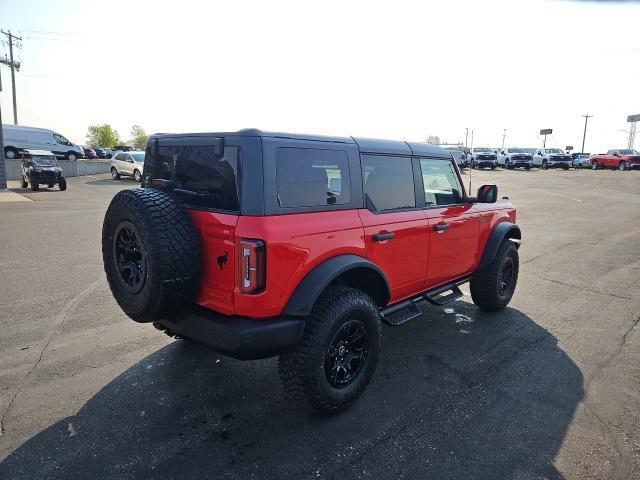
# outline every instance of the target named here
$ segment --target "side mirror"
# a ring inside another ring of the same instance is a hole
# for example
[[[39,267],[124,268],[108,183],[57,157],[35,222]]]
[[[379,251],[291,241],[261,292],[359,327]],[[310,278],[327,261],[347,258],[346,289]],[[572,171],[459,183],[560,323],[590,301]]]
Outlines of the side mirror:
[[[496,203],[498,196],[498,190],[497,185],[483,185],[478,188],[477,197],[477,201],[480,203]]]
[[[538,150],[537,155],[542,155],[542,153],[543,152],[539,151]]]
[[[619,152],[614,152],[613,156],[618,157],[620,156]]]

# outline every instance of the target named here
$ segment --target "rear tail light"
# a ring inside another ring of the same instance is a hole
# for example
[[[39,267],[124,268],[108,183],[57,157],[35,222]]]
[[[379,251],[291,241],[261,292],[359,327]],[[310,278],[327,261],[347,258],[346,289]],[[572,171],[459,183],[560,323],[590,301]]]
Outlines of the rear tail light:
[[[265,286],[266,270],[266,249],[265,244],[262,240],[246,239],[240,240],[240,289],[242,293],[253,294],[259,293],[264,290]]]

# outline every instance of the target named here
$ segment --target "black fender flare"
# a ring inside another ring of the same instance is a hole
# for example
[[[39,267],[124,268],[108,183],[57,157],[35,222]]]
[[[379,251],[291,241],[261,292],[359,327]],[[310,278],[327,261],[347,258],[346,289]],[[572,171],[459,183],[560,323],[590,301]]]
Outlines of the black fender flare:
[[[328,285],[339,276],[351,270],[358,269],[368,269],[378,274],[384,281],[386,292],[386,299],[383,303],[387,303],[391,293],[389,282],[383,271],[374,263],[360,256],[351,254],[343,254],[331,258],[319,264],[310,271],[298,285],[286,305],[283,314],[289,316],[308,316],[317,300]]]
[[[497,253],[500,246],[505,238],[512,238],[517,240],[521,240],[521,232],[519,226],[507,221],[497,224],[493,229],[486,243],[482,257],[477,270],[488,267],[493,261]]]

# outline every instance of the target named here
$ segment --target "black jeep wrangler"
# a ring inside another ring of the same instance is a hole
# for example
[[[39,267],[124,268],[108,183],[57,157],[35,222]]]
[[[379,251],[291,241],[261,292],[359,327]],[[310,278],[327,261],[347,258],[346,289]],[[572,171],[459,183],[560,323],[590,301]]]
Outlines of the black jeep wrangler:
[[[40,185],[44,184],[51,188],[57,183],[61,191],[66,190],[66,180],[54,154],[52,152],[44,150],[25,150],[22,154],[22,167],[21,184],[22,188],[27,188],[30,184],[33,191],[39,190]]]

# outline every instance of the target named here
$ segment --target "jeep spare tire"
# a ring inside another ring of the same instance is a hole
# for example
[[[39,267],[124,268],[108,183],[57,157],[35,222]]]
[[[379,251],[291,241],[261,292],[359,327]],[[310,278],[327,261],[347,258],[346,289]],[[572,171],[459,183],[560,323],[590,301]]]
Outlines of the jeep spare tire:
[[[122,190],[114,196],[105,215],[102,232],[102,249],[104,269],[111,291],[122,310],[136,322],[151,322],[167,318],[176,321],[190,308],[198,292],[200,273],[200,247],[197,233],[187,210],[173,194],[157,190],[145,189]]]

